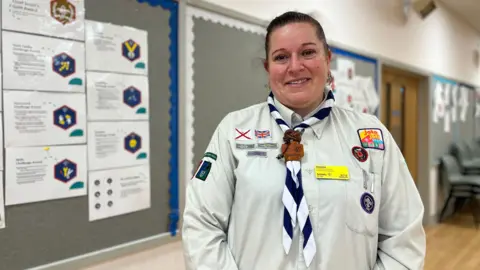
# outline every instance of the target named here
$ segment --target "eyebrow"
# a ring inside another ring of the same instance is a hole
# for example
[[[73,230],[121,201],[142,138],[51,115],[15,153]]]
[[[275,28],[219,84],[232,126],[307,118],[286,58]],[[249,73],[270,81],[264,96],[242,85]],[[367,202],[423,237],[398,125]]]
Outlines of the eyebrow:
[[[303,43],[302,46],[313,45],[317,45],[316,43],[312,42],[305,42],[307,43]],[[284,50],[284,48],[279,48],[281,49],[278,49],[273,52],[272,51],[272,55],[279,51]]]

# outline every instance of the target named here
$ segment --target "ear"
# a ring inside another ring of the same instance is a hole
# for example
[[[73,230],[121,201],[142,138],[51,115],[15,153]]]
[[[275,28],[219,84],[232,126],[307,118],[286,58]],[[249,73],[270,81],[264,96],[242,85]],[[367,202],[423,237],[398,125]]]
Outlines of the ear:
[[[268,60],[265,60],[264,58],[263,62],[264,68],[266,71],[267,72],[269,72],[268,65]]]

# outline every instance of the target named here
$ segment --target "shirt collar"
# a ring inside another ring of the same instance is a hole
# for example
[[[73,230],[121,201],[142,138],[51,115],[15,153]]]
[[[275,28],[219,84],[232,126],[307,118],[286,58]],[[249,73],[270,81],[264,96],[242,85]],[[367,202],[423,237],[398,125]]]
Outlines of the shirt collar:
[[[274,100],[275,106],[282,117],[287,124],[291,127],[295,126],[299,124],[306,119],[307,119],[313,115],[320,110],[321,107],[325,101],[327,96],[328,90],[325,90],[325,93],[323,101],[311,112],[304,118],[303,118],[292,110],[284,105],[280,102],[274,97]],[[321,132],[324,125],[322,124],[327,121],[325,121],[321,121],[315,125],[312,129],[314,133],[317,138],[320,138]]]

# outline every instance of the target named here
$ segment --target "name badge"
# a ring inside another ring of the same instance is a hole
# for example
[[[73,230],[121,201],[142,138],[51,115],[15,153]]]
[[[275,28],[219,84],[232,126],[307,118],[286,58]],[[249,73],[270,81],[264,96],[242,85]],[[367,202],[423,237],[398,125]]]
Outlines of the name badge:
[[[344,166],[321,166],[317,165],[316,167],[315,165],[315,174],[317,179],[322,179],[341,180],[349,180],[349,174],[348,167]]]

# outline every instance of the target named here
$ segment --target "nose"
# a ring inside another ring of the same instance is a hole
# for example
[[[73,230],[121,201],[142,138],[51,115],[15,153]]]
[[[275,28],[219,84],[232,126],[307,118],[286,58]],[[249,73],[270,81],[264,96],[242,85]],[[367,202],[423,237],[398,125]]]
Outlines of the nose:
[[[294,55],[290,58],[289,67],[289,72],[294,73],[296,73],[302,71],[304,68],[303,62],[302,61],[298,56]]]

